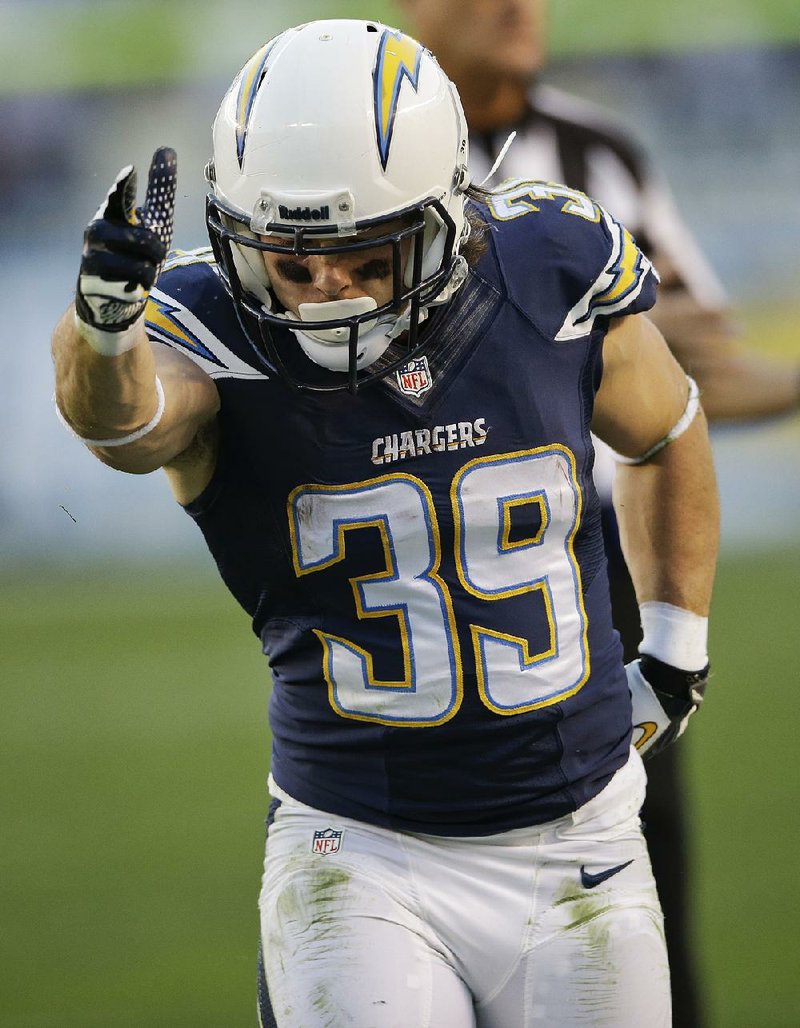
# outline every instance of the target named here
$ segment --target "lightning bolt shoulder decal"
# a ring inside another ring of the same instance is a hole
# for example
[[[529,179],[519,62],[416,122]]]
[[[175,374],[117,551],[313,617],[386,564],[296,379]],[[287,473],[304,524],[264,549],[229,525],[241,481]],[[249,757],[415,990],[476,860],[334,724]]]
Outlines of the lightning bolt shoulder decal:
[[[607,212],[600,210],[612,240],[612,249],[606,265],[577,304],[570,310],[555,338],[559,342],[575,339],[587,335],[592,329],[596,317],[600,315],[611,316],[624,310],[636,299],[643,287],[648,273],[658,276],[650,261],[639,249],[630,233],[619,225]]]
[[[418,88],[421,60],[423,49],[417,42],[401,33],[385,30],[380,40],[373,74],[374,90],[374,104],[377,144],[383,171],[387,167],[399,97],[404,78],[408,80],[415,93]]]
[[[188,308],[161,289],[155,287],[149,296],[146,308],[146,326],[148,337],[157,342],[163,343],[187,355],[212,378],[265,379],[266,375],[245,362],[219,340],[213,332]]]
[[[146,311],[146,322],[148,330],[163,341],[171,343],[221,368],[225,367],[222,361],[185,325],[182,310],[164,294],[153,291],[148,299]]]

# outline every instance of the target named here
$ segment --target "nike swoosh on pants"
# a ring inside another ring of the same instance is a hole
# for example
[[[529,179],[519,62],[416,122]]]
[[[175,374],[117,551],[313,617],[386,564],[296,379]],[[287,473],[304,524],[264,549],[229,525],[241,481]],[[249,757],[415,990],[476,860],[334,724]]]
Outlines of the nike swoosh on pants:
[[[585,870],[585,865],[582,865],[580,871],[581,882],[584,888],[590,889],[595,887],[618,873],[631,864],[634,860],[630,860],[626,862],[593,874]]]

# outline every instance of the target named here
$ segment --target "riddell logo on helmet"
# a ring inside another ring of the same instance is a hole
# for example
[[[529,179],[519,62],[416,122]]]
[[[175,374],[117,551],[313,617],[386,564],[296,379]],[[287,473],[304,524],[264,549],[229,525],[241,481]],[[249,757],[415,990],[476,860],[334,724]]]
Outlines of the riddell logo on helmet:
[[[290,208],[282,204],[278,207],[279,217],[284,220],[295,221],[330,221],[330,209],[328,205],[317,208],[307,206]]]

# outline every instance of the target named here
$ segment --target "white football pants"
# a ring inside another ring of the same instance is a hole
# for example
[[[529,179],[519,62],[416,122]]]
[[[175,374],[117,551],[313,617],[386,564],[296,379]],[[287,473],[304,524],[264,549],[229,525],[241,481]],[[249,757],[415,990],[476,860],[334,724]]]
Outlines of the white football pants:
[[[285,798],[269,831],[260,908],[266,977],[278,1028],[541,1028],[602,1025],[606,1028],[659,1028],[670,1024],[669,975],[659,903],[639,819],[646,779],[639,755],[633,750],[629,761],[601,793],[574,814],[544,825],[485,837],[451,838],[395,832],[320,812]]]

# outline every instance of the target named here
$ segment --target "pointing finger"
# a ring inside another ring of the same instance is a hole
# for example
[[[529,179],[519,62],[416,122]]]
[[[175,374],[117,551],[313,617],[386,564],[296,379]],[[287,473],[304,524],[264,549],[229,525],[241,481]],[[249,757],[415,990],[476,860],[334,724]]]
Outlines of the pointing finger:
[[[177,181],[177,155],[174,149],[167,147],[160,147],[154,154],[149,171],[145,203],[138,209],[137,213],[142,224],[157,235],[164,245],[169,248],[172,236],[174,220],[174,205]]]

